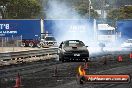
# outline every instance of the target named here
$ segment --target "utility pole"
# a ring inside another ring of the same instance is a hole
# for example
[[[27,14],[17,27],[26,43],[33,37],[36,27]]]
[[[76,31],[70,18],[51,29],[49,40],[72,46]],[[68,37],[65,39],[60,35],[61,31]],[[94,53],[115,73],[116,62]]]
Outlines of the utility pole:
[[[91,0],[89,0],[89,21],[90,19],[91,14],[90,16],[91,12],[90,14],[91,4]]]
[[[100,0],[101,2],[101,20],[103,24],[104,22],[104,20],[105,16],[104,18],[105,8],[105,0]]]
[[[105,7],[104,3],[105,5],[105,0],[103,0],[102,5],[102,17],[104,20],[104,5]]]
[[[6,13],[5,15],[6,11],[6,6],[0,6],[0,9],[2,17],[1,16],[2,19],[6,18]]]
[[[2,19],[2,10],[0,8],[0,19]]]

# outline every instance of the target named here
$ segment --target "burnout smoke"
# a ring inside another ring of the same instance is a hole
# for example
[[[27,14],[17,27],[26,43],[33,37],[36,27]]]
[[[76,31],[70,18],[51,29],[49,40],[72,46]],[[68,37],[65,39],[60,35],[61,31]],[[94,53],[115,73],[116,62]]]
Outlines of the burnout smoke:
[[[49,0],[47,4],[48,9],[47,10],[46,15],[46,19],[78,19],[82,17],[79,17],[78,13],[75,11],[75,9],[69,7],[71,6],[66,4],[66,3],[59,1],[53,0]]]
[[[96,53],[100,52],[100,47],[98,45],[96,40],[94,40],[95,34],[96,36],[94,29],[95,29],[94,26],[94,20],[92,19],[89,20],[88,18],[86,19],[81,19],[84,17],[81,17],[75,9],[70,5],[62,1],[56,0],[48,0],[46,7],[46,18],[44,19],[52,21],[50,25],[51,26],[52,26],[51,30],[50,31],[55,37],[58,43],[58,44],[63,41],[68,40],[80,40],[84,42],[85,44],[86,45],[91,46],[93,47],[89,47],[90,54],[91,53]],[[108,46],[105,50],[110,51],[113,51],[113,47],[112,50],[110,49],[112,48]],[[110,46],[114,46],[112,45],[111,44],[114,44],[112,43],[111,43],[110,45]],[[49,30],[48,27],[47,30]]]
[[[55,29],[52,31],[56,38],[58,42],[62,42],[61,41],[73,39],[74,40],[81,40],[87,44],[89,40],[93,39],[93,22],[88,20],[89,19],[82,19],[82,18],[72,6],[67,4],[64,2],[52,0],[49,0],[47,4],[47,8],[48,6],[46,13],[46,19],[49,20],[49,19],[53,21],[52,27]]]

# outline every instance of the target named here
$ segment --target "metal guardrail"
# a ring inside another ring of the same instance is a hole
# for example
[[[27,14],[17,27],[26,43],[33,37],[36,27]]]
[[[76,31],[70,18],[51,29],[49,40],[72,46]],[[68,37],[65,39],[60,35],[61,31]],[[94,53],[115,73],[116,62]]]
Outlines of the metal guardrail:
[[[11,59],[11,55],[8,53],[0,53],[0,60],[7,59]]]
[[[14,52],[0,53],[0,60],[10,59],[11,60],[16,58],[20,58],[21,59],[29,57],[33,57],[38,56],[36,57],[48,55],[57,54],[57,52],[58,48],[49,48],[47,49],[36,50],[24,51]]]

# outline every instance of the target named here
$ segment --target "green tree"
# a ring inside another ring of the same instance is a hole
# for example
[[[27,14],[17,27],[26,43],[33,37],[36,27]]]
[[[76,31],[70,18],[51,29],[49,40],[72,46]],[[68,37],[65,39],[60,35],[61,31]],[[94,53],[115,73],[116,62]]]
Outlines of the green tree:
[[[119,9],[114,9],[110,10],[107,16],[108,19],[116,20],[123,19],[132,19],[132,6],[126,6],[124,7],[123,7]]]
[[[124,14],[125,16],[124,15],[125,19],[132,19],[132,6],[127,6],[125,7],[124,8]]]
[[[6,6],[6,18],[13,19],[11,18],[18,19],[26,19],[35,18],[40,12],[40,8],[41,10],[40,3],[39,5],[38,0],[9,0],[11,1],[7,0],[1,0],[4,1],[0,4],[4,4],[2,5]]]
[[[76,8],[76,9],[81,16],[84,16],[87,12],[88,7],[84,4],[79,4],[81,5]]]
[[[80,16],[84,18],[88,18],[89,16],[89,6],[86,4],[83,3],[81,4],[80,5],[76,7],[76,9]],[[99,16],[97,12],[93,9],[90,9],[90,17],[93,18],[98,18]]]
[[[11,1],[9,0],[1,0],[0,2],[0,6],[3,6],[4,4],[4,6],[9,2]]]
[[[2,18],[6,18],[6,8],[7,4],[11,1],[9,0],[1,0],[0,3],[0,12],[2,16]]]

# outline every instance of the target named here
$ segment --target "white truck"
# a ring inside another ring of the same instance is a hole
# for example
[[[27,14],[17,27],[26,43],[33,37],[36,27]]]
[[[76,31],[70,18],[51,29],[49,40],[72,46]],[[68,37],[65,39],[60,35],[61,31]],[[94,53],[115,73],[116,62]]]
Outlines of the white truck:
[[[115,28],[107,24],[98,24],[97,27],[97,40],[103,42],[114,42],[116,39]]]

